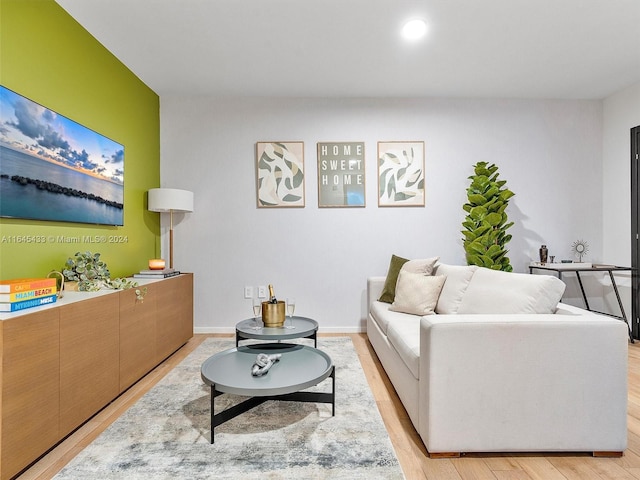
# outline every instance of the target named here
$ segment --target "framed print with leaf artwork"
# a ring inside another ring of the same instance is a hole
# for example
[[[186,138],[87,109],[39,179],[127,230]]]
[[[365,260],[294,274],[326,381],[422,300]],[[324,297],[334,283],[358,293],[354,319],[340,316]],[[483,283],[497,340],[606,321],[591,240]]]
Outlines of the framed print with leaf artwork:
[[[257,208],[283,207],[305,207],[304,179],[304,142],[256,142]]]
[[[389,206],[425,206],[424,141],[389,141],[387,142],[378,142],[378,203],[380,207]]]
[[[321,142],[317,144],[318,172],[318,207],[365,207],[365,169],[364,142]]]

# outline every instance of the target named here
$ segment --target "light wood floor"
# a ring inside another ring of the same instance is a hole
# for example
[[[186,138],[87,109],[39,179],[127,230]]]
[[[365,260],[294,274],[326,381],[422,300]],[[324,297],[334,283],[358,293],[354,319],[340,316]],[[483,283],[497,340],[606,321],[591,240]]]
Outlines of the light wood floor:
[[[364,334],[350,334],[407,480],[429,479],[448,480],[514,480],[533,479],[537,480],[590,479],[640,479],[640,343],[629,344],[628,448],[622,458],[594,458],[586,454],[565,455],[557,454],[507,455],[469,455],[454,459],[429,459],[424,447]],[[207,337],[221,335],[197,335],[181,349],[145,377],[20,476],[19,480],[50,479],[68,462],[191,352]]]

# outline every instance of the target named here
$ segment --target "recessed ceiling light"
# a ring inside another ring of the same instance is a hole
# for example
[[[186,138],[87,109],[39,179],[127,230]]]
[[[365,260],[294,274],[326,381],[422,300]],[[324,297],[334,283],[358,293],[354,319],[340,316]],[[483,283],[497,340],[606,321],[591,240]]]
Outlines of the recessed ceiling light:
[[[412,19],[405,23],[402,29],[402,34],[405,39],[410,40],[416,40],[422,37],[426,34],[427,28],[426,22],[421,19]]]

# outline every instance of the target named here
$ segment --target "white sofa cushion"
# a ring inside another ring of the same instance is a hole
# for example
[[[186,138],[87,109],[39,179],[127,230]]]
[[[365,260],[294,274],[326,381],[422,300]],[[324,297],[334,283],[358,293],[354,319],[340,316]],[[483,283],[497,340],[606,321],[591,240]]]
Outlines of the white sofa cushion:
[[[393,347],[416,380],[419,380],[420,346],[420,317],[412,316],[411,320],[399,322],[393,322],[389,324],[388,333],[389,342]]]
[[[537,314],[554,313],[561,299],[565,289],[565,284],[556,277],[548,275],[535,275],[494,270],[482,267],[476,270],[468,286],[458,309],[458,314],[513,314],[532,313]]]
[[[445,276],[436,276],[426,275],[422,273],[413,273],[403,268],[400,271],[396,287],[395,298],[389,310],[422,316],[424,315],[433,314],[442,288],[445,281]]]
[[[388,330],[391,323],[411,322],[420,318],[415,315],[392,311],[389,309],[391,305],[385,302],[375,301],[372,305],[370,311],[370,316],[384,335],[388,335]]]
[[[439,264],[434,271],[434,275],[441,275],[446,277],[446,279],[438,300],[435,311],[438,314],[456,314],[471,279],[478,267],[476,266],[459,266],[443,264]]]

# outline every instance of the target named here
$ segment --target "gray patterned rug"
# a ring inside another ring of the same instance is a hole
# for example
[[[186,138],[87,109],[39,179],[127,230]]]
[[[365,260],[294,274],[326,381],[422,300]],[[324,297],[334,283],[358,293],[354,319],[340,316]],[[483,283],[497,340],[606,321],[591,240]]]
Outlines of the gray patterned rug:
[[[317,346],[328,353],[336,366],[336,416],[331,417],[331,404],[269,401],[215,429],[215,444],[210,444],[210,389],[200,379],[200,365],[212,354],[234,346],[232,340],[208,338],[193,352],[66,466],[55,479],[201,479],[205,478],[244,479],[400,479],[404,478],[351,340],[347,337],[320,337]],[[216,399],[216,412],[227,402],[232,405],[243,398],[224,394]],[[331,391],[331,378],[310,390]]]

